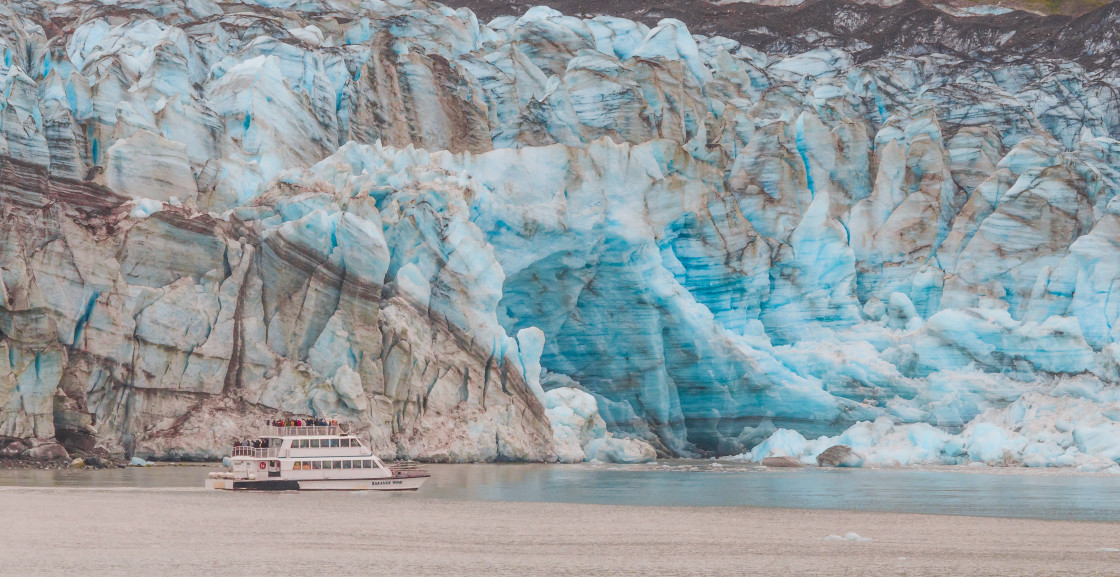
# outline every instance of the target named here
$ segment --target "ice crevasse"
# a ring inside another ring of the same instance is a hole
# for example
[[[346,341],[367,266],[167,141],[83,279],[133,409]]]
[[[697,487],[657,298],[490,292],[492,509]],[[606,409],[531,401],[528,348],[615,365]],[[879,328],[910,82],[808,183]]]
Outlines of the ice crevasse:
[[[575,18],[544,7],[482,23],[470,11],[424,2],[261,2],[251,11],[195,2],[3,4],[0,128],[0,359],[0,451],[51,454],[58,446],[101,447],[145,458],[218,457],[242,429],[277,413],[335,415],[356,422],[381,454],[433,460],[646,460],[659,456],[788,454],[809,461],[831,444],[849,444],[870,463],[989,463],[1115,468],[1120,370],[1120,282],[1120,112],[1115,103],[1117,77],[1057,58],[1005,62],[939,54],[859,60],[837,48],[771,55],[726,38],[696,36],[676,19],[649,25],[611,17]]]

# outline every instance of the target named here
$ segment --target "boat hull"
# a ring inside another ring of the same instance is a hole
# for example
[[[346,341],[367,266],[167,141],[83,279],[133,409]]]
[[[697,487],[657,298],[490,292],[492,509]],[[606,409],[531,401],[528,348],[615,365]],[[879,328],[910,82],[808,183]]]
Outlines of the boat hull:
[[[415,491],[421,487],[428,477],[412,477],[404,478],[356,479],[312,480],[271,480],[249,481],[207,478],[205,485],[207,489],[230,490],[251,490],[274,491],[309,490],[370,491]]]

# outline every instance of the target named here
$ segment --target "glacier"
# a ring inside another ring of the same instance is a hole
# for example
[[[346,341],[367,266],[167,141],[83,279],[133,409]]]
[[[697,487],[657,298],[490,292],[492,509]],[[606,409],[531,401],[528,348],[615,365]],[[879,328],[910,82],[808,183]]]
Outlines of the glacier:
[[[0,337],[0,453],[48,457],[96,447],[144,459],[218,459],[245,429],[276,415],[336,415],[355,424],[381,455],[439,461],[646,461],[658,456],[791,456],[809,462],[832,444],[849,444],[870,464],[989,463],[1119,470],[1120,276],[1120,76],[1106,65],[1063,56],[1023,58],[917,50],[870,55],[833,43],[785,51],[719,36],[696,35],[679,19],[647,23],[608,16],[570,16],[545,6],[483,22],[470,10],[416,0],[91,2],[10,0],[0,5]],[[1097,16],[1117,21],[1115,5]]]

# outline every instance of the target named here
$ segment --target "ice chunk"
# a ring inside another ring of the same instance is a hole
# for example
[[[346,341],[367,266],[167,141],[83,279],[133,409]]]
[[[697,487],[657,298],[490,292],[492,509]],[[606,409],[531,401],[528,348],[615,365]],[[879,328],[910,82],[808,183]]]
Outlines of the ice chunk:
[[[860,542],[869,542],[873,540],[870,538],[861,537],[858,533],[850,532],[842,536],[838,535],[829,535],[821,539],[828,541],[837,541]]]
[[[546,413],[552,428],[556,453],[561,462],[596,461],[618,463],[637,463],[651,461],[656,458],[655,450],[647,441],[634,438],[619,438],[608,432],[598,410],[595,398],[586,392],[570,387],[557,387],[544,394]]]
[[[806,446],[806,439],[796,431],[785,429],[780,429],[752,450],[750,457],[752,461],[759,462],[768,457],[791,457],[800,458]]]
[[[155,213],[160,212],[165,204],[161,201],[147,198],[137,198],[134,207],[129,213],[132,218],[139,219],[144,219]]]

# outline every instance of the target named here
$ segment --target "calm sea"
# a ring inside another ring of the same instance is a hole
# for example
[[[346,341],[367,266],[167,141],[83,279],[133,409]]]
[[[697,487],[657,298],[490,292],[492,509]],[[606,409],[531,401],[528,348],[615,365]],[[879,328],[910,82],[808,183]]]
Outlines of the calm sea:
[[[1070,471],[1040,471],[1021,469],[907,469],[903,470],[829,469],[776,470],[737,464],[715,464],[705,461],[669,461],[639,466],[506,464],[432,465],[433,478],[418,492],[426,498],[457,500],[552,502],[649,506],[735,506],[866,511],[1090,521],[1120,521],[1120,475],[1081,474]],[[0,487],[133,488],[139,489],[200,490],[207,472],[219,468],[200,466],[157,466],[116,470],[0,471]]]

